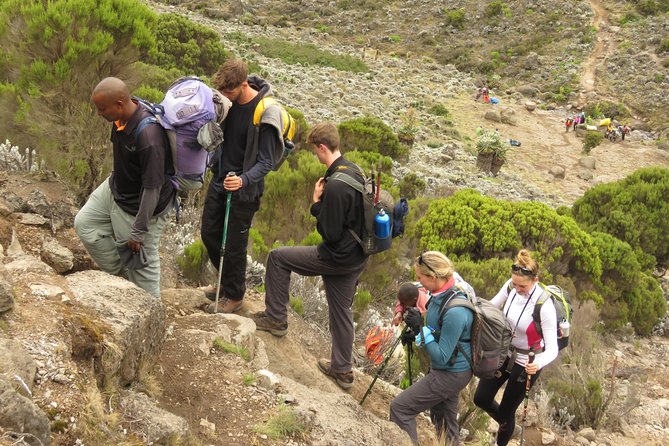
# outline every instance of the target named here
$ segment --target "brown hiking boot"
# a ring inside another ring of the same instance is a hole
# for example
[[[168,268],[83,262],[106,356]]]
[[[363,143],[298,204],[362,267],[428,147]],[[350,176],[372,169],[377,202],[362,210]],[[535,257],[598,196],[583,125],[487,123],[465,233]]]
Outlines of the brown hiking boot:
[[[258,330],[270,332],[273,336],[282,337],[286,335],[288,331],[288,326],[287,322],[282,322],[275,319],[268,315],[263,311],[257,312],[252,315],[251,318],[255,323]]]
[[[216,286],[210,286],[204,287],[199,288],[199,290],[203,291],[206,298],[212,301],[213,302],[214,300],[215,302],[217,289]],[[219,295],[219,299],[223,296],[222,289]]]
[[[215,305],[217,304],[213,303],[207,306],[207,312],[211,314],[218,313],[234,313],[240,310],[243,305],[243,300],[224,299],[218,301],[218,306],[215,312]]]
[[[344,390],[349,390],[353,385],[354,377],[352,371],[346,372],[335,372],[331,371],[331,361],[324,359],[318,359],[318,366],[319,370],[328,376],[335,379],[336,383]]]

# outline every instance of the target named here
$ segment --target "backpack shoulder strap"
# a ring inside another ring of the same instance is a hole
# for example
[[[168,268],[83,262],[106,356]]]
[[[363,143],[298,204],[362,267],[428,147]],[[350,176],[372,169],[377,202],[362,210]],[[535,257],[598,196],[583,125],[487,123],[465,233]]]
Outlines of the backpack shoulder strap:
[[[538,284],[542,291],[536,303],[535,304],[532,316],[535,327],[539,335],[543,338],[543,334],[541,324],[541,310],[544,303],[548,300],[552,298],[552,294],[543,283]]]
[[[153,124],[160,124],[160,122],[156,116],[150,115],[152,116],[147,116],[142,119],[137,125],[134,130],[133,133],[134,138],[137,139],[141,133],[148,125]]]
[[[254,111],[253,120],[253,124],[257,126],[260,124],[261,117],[267,108],[272,105],[278,105],[277,101],[271,96],[266,96],[261,99],[256,106]]]
[[[340,181],[348,185],[359,192],[364,194],[364,185],[362,184],[349,174],[343,172],[343,171],[338,170],[328,177],[328,180],[335,180]],[[346,167],[345,165],[340,167]]]

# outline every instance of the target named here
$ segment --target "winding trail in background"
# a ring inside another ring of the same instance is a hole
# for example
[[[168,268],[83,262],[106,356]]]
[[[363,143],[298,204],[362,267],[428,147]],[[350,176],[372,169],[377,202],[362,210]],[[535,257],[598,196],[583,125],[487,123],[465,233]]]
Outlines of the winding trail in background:
[[[611,42],[610,35],[606,30],[609,24],[609,15],[603,5],[601,0],[591,0],[591,5],[594,15],[592,24],[595,30],[596,36],[595,35],[596,42],[593,50],[586,60],[583,65],[583,73],[581,77],[581,88],[587,92],[591,92],[595,91],[596,79],[596,74],[597,68],[603,59],[605,59],[605,55],[612,50],[610,42]]]

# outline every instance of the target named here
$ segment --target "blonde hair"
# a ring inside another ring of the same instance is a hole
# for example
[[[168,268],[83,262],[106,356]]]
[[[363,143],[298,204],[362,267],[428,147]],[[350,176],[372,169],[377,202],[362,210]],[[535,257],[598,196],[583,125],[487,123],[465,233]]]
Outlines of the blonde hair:
[[[521,249],[518,253],[516,257],[514,265],[524,268],[532,272],[535,278],[539,275],[539,266],[537,262],[533,259],[528,249]],[[520,274],[518,275],[523,275],[521,270]]]
[[[421,275],[434,277],[448,280],[452,277],[454,270],[454,266],[450,259],[443,254],[437,251],[427,251],[417,257],[414,263],[414,268],[418,270]]]

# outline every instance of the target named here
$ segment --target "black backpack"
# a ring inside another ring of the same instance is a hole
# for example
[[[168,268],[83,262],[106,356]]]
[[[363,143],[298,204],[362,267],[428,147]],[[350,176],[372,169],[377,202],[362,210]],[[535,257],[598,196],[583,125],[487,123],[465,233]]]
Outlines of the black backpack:
[[[371,255],[388,250],[392,245],[392,238],[403,234],[403,217],[408,211],[408,202],[403,198],[393,207],[393,197],[386,191],[380,189],[380,181],[376,181],[372,173],[372,177],[367,177],[357,165],[353,168],[342,164],[327,180],[341,181],[362,194],[364,219],[363,234],[357,234],[353,229],[349,228],[350,233],[363,249],[364,254]],[[386,213],[390,220],[391,230],[388,237],[380,238],[375,235],[375,219],[380,212]],[[357,168],[357,173],[363,178],[364,184],[360,183],[350,171]],[[398,211],[394,212],[397,207]]]

